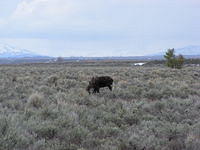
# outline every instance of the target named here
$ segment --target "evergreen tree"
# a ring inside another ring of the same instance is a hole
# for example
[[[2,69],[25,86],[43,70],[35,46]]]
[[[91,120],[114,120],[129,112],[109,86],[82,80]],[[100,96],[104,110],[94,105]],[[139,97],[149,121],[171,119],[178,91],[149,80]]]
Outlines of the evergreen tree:
[[[164,57],[166,60],[166,65],[169,67],[174,68],[181,69],[184,63],[184,57],[181,55],[180,55],[176,57],[174,53],[175,53],[174,49],[168,49],[168,50],[164,56]]]
[[[165,59],[167,60],[166,63],[167,66],[173,68],[175,67],[175,58],[174,49],[168,49],[168,50],[164,56]]]

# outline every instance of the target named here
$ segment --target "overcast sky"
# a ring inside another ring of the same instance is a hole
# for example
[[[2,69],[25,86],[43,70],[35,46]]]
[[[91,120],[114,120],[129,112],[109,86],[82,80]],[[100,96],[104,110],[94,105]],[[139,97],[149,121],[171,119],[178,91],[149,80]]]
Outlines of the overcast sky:
[[[53,56],[108,56],[145,55],[162,51],[168,48],[179,48],[190,45],[200,45],[200,0],[0,0],[0,43],[5,43],[30,50],[41,54]]]

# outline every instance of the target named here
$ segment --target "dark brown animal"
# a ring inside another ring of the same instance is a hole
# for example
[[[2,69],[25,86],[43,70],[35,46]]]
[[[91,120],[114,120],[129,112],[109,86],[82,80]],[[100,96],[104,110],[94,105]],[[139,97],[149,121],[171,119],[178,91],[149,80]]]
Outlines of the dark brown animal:
[[[104,87],[108,87],[110,90],[111,92],[112,90],[113,79],[111,77],[107,76],[102,76],[98,77],[94,77],[90,80],[92,81],[89,81],[89,84],[86,89],[90,95],[91,91],[91,89],[93,89],[93,93],[99,93],[99,89]]]

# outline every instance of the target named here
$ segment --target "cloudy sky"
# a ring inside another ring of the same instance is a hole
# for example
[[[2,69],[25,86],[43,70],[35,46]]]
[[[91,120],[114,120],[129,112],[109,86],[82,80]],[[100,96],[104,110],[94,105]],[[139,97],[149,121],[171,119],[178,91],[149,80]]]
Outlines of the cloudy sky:
[[[27,49],[41,54],[53,56],[108,56],[145,55],[158,52],[170,48],[179,48],[190,45],[200,45],[200,0],[0,0],[0,43],[4,43]]]

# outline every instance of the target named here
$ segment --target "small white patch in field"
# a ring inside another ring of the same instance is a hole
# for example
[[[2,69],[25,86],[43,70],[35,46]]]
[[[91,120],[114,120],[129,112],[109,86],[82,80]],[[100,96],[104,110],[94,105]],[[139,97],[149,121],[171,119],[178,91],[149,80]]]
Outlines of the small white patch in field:
[[[147,64],[142,62],[140,63],[134,63],[134,66],[144,66],[142,65]]]

